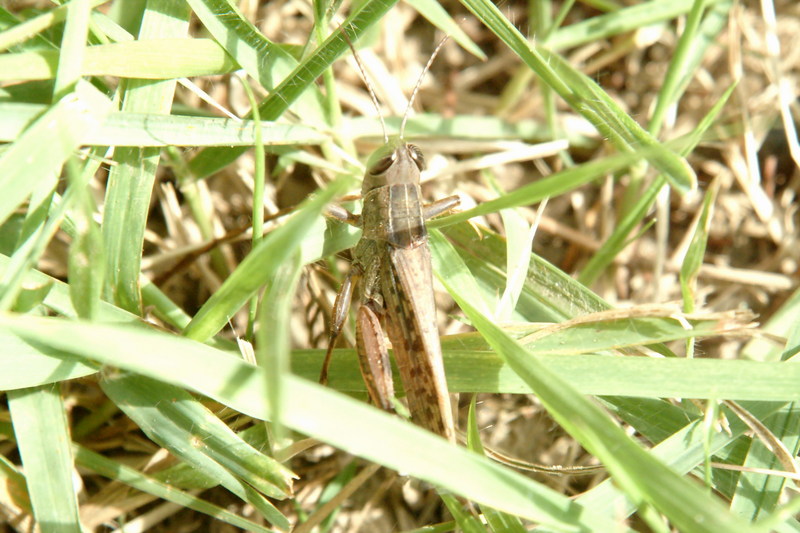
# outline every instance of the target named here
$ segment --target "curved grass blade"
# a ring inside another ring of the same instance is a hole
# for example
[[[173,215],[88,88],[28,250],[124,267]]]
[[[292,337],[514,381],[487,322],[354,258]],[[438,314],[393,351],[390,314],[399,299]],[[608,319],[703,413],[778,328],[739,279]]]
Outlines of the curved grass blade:
[[[521,58],[531,69],[575,110],[592,123],[603,136],[615,144],[620,151],[629,152],[644,148],[649,150],[648,161],[661,171],[678,191],[685,192],[696,188],[696,176],[685,160],[658,142],[629,116],[592,80],[572,67],[557,54],[525,39],[513,25],[506,19],[495,5],[487,0],[462,0],[463,4]]]
[[[162,499],[205,514],[219,520],[248,531],[255,531],[261,533],[271,533],[275,530],[270,529],[239,516],[218,506],[203,500],[187,492],[177,489],[173,483],[165,483],[118,462],[109,459],[79,445],[73,445],[73,450],[77,464],[98,474],[125,484],[138,490]]]
[[[373,0],[363,4],[362,8],[347,18],[339,30],[333,33],[308,57],[301,62],[258,107],[263,120],[275,120],[282,115],[297,98],[337,59],[348,50],[348,41],[354,43],[373,25],[379,21],[398,0]],[[231,149],[215,148],[203,150],[190,161],[190,169],[196,177],[203,178],[224,167],[243,153],[244,149]]]
[[[618,484],[632,501],[639,506],[651,505],[667,516],[677,528],[685,532],[712,533],[723,531],[758,531],[739,517],[732,514],[717,499],[682,477],[654,458],[612,421],[606,412],[573,389],[570,384],[549,371],[519,344],[474,308],[459,288],[450,284],[444,275],[439,278],[459,305],[490,344],[529,385],[556,420],[588,450],[600,459]],[[460,261],[458,255],[441,236],[432,231],[431,240],[437,242],[436,251],[441,254],[437,261],[441,265]]]
[[[282,226],[266,236],[239,265],[232,274],[201,308],[184,330],[184,335],[195,340],[206,341],[224,327],[227,322],[267,280],[271,279],[281,264],[298,251],[304,236],[327,203],[333,198],[342,194],[347,184],[345,180],[340,179],[302,205],[294,215]]]
[[[430,482],[479,503],[562,530],[573,531],[597,529],[609,531],[617,527],[616,521],[577,507],[569,498],[473,453],[455,446],[423,429],[314,383],[289,375],[284,382],[286,393],[293,400],[284,404],[283,420],[288,427],[329,443],[344,450]],[[264,391],[265,376],[262,370],[224,352],[184,338],[137,328],[92,324],[71,320],[0,317],[0,325],[32,342],[85,356],[103,363],[196,391],[246,414],[263,420],[270,411]]]
[[[194,397],[182,389],[145,377],[124,373],[112,372],[107,374],[101,384],[104,391],[152,440],[214,479],[229,490],[258,509],[271,522],[283,529],[288,529],[288,521],[262,494],[269,497],[283,499],[290,493],[293,474],[275,460],[258,452],[243,441],[226,425],[215,416]]]

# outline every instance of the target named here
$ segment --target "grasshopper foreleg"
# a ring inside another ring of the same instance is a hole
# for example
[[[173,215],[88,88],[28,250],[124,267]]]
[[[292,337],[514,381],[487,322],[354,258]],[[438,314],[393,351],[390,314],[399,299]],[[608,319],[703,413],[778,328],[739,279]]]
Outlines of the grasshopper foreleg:
[[[423,206],[423,218],[426,220],[447,212],[458,207],[460,203],[459,197],[454,195],[444,198]]]
[[[325,215],[329,217],[354,226],[361,226],[361,216],[353,213],[338,205],[328,205],[325,210]]]

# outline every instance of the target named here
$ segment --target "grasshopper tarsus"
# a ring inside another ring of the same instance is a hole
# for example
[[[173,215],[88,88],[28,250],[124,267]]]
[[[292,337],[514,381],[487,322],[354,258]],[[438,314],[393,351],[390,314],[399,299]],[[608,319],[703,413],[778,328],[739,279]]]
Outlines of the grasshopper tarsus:
[[[331,358],[335,343],[335,339],[329,341],[329,344],[323,361],[323,365],[320,373],[319,382],[322,385],[328,385],[328,375],[330,363]]]

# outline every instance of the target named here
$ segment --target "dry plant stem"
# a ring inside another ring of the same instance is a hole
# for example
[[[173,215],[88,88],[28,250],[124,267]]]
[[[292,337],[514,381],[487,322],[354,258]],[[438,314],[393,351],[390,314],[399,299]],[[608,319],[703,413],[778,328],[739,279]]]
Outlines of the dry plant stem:
[[[245,235],[253,227],[250,225],[239,227],[229,231],[224,235],[202,244],[196,248],[185,252],[181,260],[168,270],[160,274],[153,279],[153,283],[157,286],[162,286],[169,281],[172,277],[186,269],[200,257],[221,245],[235,240]],[[276,213],[264,217],[264,221],[271,221],[286,215],[292,212],[295,208],[285,208]]]
[[[522,471],[565,476],[592,475],[606,470],[602,465],[576,466],[547,465],[529,462],[514,458],[496,450],[485,446],[484,450],[487,456],[492,459],[507,466]]]
[[[735,412],[738,417],[751,429],[769,451],[774,454],[786,471],[796,475],[798,474],[798,469],[792,453],[788,450],[783,442],[768,429],[765,425],[737,403],[731,400],[727,400],[722,402],[728,407]]]
[[[338,508],[354,493],[380,469],[380,465],[373,464],[366,467],[340,490],[335,497],[321,506],[302,524],[296,527],[293,531],[296,533],[305,533],[310,531],[319,524],[332,512]]]

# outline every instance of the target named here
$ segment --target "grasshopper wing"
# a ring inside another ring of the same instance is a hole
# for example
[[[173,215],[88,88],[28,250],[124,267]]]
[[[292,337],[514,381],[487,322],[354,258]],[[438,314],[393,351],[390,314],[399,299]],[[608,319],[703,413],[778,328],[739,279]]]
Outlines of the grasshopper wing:
[[[388,247],[389,260],[383,265],[382,282],[386,313],[386,328],[392,343],[413,421],[455,443],[454,425],[450,398],[447,387],[436,319],[436,312],[433,292],[430,251],[426,242],[405,248]]]

